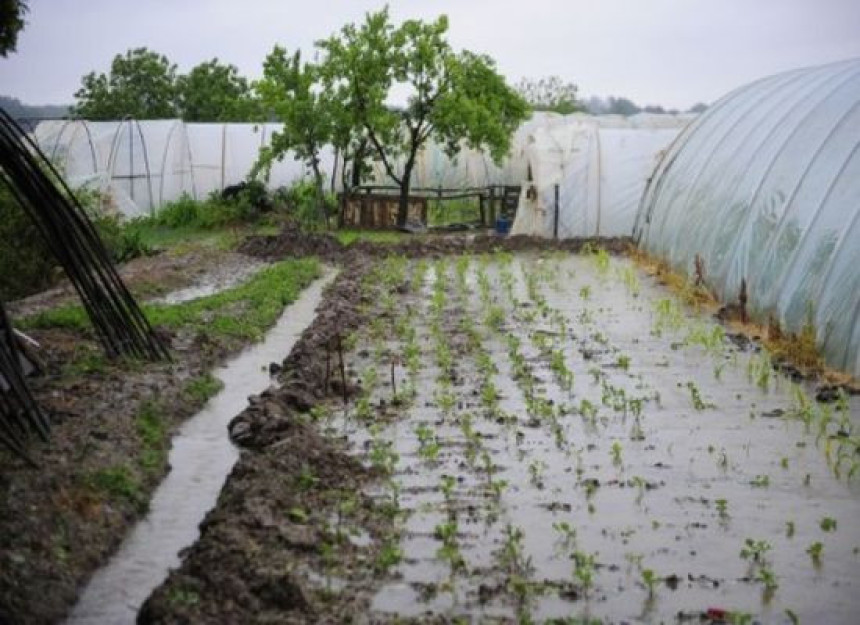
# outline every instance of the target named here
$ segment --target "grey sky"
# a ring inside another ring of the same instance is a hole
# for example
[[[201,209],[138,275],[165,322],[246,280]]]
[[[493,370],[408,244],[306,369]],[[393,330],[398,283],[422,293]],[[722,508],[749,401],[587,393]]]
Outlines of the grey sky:
[[[431,18],[445,12],[450,18],[450,39],[454,47],[490,54],[509,80],[556,75],[579,85],[581,95],[624,95],[643,105],[651,103],[685,109],[698,101],[709,102],[751,80],[784,70],[860,56],[860,0],[390,0],[389,5],[396,22],[411,17]],[[19,39],[18,52],[0,60],[0,92],[31,104],[70,103],[84,73],[107,70],[113,55],[143,45],[166,55],[182,72],[214,56],[235,65],[249,78],[258,77],[263,59],[275,43],[312,53],[313,43],[385,4],[376,0],[32,0],[27,25]]]

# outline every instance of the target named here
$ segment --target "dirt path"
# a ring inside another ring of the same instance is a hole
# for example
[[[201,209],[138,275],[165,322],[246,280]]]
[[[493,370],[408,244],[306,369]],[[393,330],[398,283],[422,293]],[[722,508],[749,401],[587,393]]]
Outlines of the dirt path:
[[[856,400],[817,405],[806,390],[777,375],[765,353],[729,341],[721,327],[687,310],[625,260],[602,254],[495,255],[412,262],[389,260],[344,275],[323,316],[286,363],[286,390],[262,398],[233,424],[233,435],[248,447],[184,565],[150,599],[140,617],[144,623],[205,622],[221,615],[260,622],[341,622],[360,613],[359,622],[527,622],[575,617],[608,621],[720,621],[726,619],[850,623],[859,610],[860,532],[853,520],[860,512],[855,429]],[[349,405],[344,413],[331,337],[346,334]]]

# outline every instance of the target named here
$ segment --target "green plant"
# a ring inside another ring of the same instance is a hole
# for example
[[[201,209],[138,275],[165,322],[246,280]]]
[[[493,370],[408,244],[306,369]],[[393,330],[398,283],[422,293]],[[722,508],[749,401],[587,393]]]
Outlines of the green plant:
[[[837,527],[837,521],[830,517],[825,517],[821,519],[820,524],[822,531],[827,532],[835,531]]]
[[[134,473],[124,464],[98,470],[89,476],[89,483],[96,489],[112,500],[127,502],[140,512],[146,509],[147,503],[143,495],[140,482]]]
[[[202,403],[217,394],[224,386],[223,382],[219,379],[214,377],[211,373],[207,372],[191,379],[184,386],[183,392],[194,401]]]
[[[816,565],[820,563],[821,556],[823,551],[823,543],[816,541],[809,546],[806,551],[810,556],[812,560]]]
[[[552,526],[555,531],[559,534],[559,538],[565,548],[569,549],[575,546],[577,533],[575,528],[569,523],[565,521],[554,522]]]
[[[764,563],[766,554],[773,548],[767,541],[747,538],[740,553],[740,557],[743,559],[750,560],[755,563]]]
[[[754,487],[763,488],[767,488],[770,484],[770,480],[768,475],[757,475],[750,481],[750,485]]]
[[[622,444],[618,441],[614,441],[611,447],[610,453],[614,465],[620,466],[622,462]]]
[[[582,587],[585,594],[587,595],[594,582],[596,560],[595,555],[577,551],[572,556],[575,564],[574,573],[574,577],[578,580]]]
[[[692,404],[695,410],[701,411],[710,408],[715,408],[716,406],[712,403],[703,401],[701,394],[696,384],[692,381],[688,381],[686,385],[689,390]]]
[[[403,552],[395,540],[386,540],[381,547],[374,562],[374,567],[376,571],[383,573],[387,573],[390,569],[398,564],[402,560]]]
[[[653,570],[649,569],[641,569],[641,576],[643,583],[646,587],[650,596],[653,596],[655,588],[659,580]]]

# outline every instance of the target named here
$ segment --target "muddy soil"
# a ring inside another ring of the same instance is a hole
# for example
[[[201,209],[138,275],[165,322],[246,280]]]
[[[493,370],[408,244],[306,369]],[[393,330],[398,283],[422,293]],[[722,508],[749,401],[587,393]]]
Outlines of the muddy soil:
[[[309,234],[288,226],[278,235],[262,235],[248,237],[239,248],[239,252],[265,259],[277,259],[294,256],[316,255],[333,262],[343,262],[362,256],[383,257],[391,255],[400,255],[410,258],[433,257],[462,253],[479,254],[499,250],[514,252],[543,250],[577,253],[588,245],[601,247],[612,253],[622,253],[628,250],[632,244],[630,237],[621,237],[594,239],[585,238],[554,240],[522,235],[506,237],[486,234],[433,234],[417,235],[412,239],[396,243],[383,244],[361,241],[345,246],[329,234]]]
[[[228,428],[232,440],[245,449],[223,488],[216,507],[201,524],[201,539],[183,554],[183,564],[146,602],[139,613],[139,623],[237,622],[345,622],[368,609],[369,592],[378,579],[369,574],[391,525],[384,506],[361,491],[376,474],[348,454],[337,436],[322,436],[313,420],[355,392],[339,369],[343,341],[366,320],[371,301],[359,285],[371,262],[367,258],[345,269],[326,293],[316,320],[303,334],[283,364],[279,376],[281,386],[251,398],[251,405],[234,419]]]
[[[242,342],[201,331],[180,331],[169,337],[173,363],[107,362],[93,337],[65,329],[31,330],[30,335],[40,343],[47,374],[29,381],[36,399],[50,416],[53,425],[49,444],[34,442],[29,451],[39,468],[35,470],[0,449],[0,623],[55,623],[66,614],[85,580],[118,546],[128,529],[145,511],[151,494],[168,469],[169,433],[205,403],[208,371],[244,346]],[[207,282],[214,273],[250,273],[263,265],[260,261],[242,255],[210,249],[198,249],[182,255],[165,254],[132,262],[121,270],[140,295]],[[63,288],[10,305],[16,317],[75,300]]]

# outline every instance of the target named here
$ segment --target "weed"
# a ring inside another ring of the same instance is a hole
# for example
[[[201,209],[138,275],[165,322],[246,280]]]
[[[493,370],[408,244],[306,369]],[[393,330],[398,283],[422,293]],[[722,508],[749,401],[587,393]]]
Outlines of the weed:
[[[168,601],[171,605],[178,606],[185,606],[189,607],[197,605],[201,599],[196,590],[188,590],[181,588],[172,588],[168,594]]]
[[[377,572],[386,573],[393,567],[400,563],[403,557],[403,553],[396,540],[386,540],[383,544],[378,553],[374,562],[374,567]]]
[[[820,528],[825,532],[831,532],[836,530],[837,526],[837,521],[830,517],[823,517],[820,522]]]

